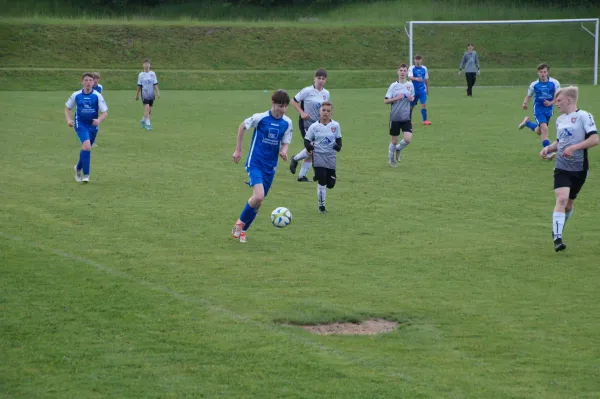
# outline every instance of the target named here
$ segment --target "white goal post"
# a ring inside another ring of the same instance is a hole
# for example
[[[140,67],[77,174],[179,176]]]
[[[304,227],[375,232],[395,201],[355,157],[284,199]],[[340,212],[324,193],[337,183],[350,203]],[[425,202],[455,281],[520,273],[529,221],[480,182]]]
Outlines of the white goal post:
[[[477,21],[411,21],[407,22],[408,26],[408,30],[405,29],[409,39],[409,61],[412,62],[413,58],[413,25],[440,25],[489,24],[530,24],[553,23],[581,23],[582,30],[584,30],[594,37],[594,59],[593,84],[597,86],[598,80],[598,61],[599,27],[599,18],[590,18],[588,19],[560,19],[538,20],[499,20]],[[593,22],[595,25],[594,33],[583,26],[583,22]]]

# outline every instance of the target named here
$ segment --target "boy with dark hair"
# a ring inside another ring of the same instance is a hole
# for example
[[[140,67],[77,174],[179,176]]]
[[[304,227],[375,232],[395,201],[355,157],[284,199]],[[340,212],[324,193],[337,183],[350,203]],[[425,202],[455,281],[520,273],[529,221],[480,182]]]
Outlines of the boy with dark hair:
[[[279,156],[286,162],[288,149],[292,136],[292,122],[285,114],[290,102],[289,96],[285,90],[278,90],[273,93],[271,109],[265,112],[254,114],[239,125],[235,150],[232,157],[235,164],[240,161],[242,154],[243,137],[247,129],[254,128],[250,149],[245,165],[246,171],[249,177],[248,185],[253,188],[253,193],[243,209],[232,230],[232,236],[243,243],[247,242],[246,233],[255,218],[264,199],[268,193],[274,178]]]
[[[299,125],[300,133],[304,139],[307,131],[313,123],[317,122],[320,118],[319,109],[322,103],[330,100],[330,94],[324,87],[327,77],[327,73],[325,69],[318,69],[315,73],[314,80],[314,84],[303,89],[296,95],[292,101],[292,105],[299,114]],[[298,178],[298,182],[308,182],[307,174],[312,163],[311,155],[305,148],[291,159],[290,164],[290,170],[292,174],[296,174],[296,169],[299,161],[304,159]]]

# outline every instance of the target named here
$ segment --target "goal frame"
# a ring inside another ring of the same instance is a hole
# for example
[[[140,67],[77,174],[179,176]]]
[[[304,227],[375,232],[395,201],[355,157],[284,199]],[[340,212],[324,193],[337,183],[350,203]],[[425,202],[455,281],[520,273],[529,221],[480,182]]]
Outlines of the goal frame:
[[[408,26],[408,30],[405,26],[405,31],[409,39],[409,61],[412,62],[413,58],[413,42],[414,38],[413,29],[414,25],[473,25],[478,24],[482,25],[489,24],[531,24],[554,23],[581,23],[581,28],[594,37],[594,60],[593,81],[593,85],[596,86],[598,82],[598,58],[599,36],[599,18],[585,18],[583,19],[563,19],[517,20],[493,20],[471,21],[410,21],[406,23]],[[595,24],[594,33],[587,29],[583,24],[585,22],[592,22]]]

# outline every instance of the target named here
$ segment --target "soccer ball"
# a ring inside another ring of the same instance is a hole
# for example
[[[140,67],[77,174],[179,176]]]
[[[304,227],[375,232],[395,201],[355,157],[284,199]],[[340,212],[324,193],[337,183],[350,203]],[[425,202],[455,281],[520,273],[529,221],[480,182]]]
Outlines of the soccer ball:
[[[292,214],[287,208],[283,207],[277,207],[271,214],[271,220],[272,224],[276,227],[281,228],[285,227],[291,223],[292,219]]]

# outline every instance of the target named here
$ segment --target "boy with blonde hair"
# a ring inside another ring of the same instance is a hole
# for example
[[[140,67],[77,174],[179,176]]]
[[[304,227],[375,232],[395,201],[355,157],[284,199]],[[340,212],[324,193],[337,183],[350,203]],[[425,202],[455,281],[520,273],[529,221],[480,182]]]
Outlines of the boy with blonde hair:
[[[578,109],[577,103],[578,97],[578,87],[570,86],[558,91],[554,100],[561,114],[556,120],[557,138],[553,143],[546,146],[540,153],[541,158],[547,158],[548,154],[556,152],[556,165],[554,171],[554,188],[556,201],[553,216],[553,234],[555,252],[566,250],[566,245],[562,239],[564,225],[573,213],[573,204],[586,180],[589,163],[587,150],[599,143],[597,129],[592,115],[588,112]]]

